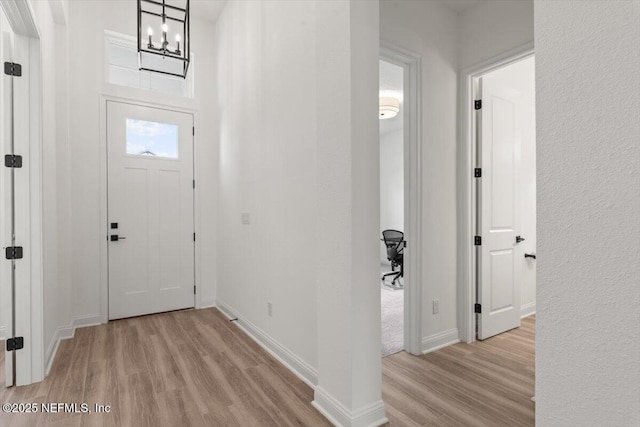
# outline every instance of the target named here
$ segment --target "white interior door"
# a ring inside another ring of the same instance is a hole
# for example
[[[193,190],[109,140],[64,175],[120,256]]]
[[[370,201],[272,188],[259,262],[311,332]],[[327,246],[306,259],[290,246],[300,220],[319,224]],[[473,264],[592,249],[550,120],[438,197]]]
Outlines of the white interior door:
[[[0,375],[7,387],[13,385],[13,358],[10,352],[6,351],[5,340],[12,337],[13,324],[12,311],[12,289],[13,279],[12,275],[13,263],[5,258],[5,248],[12,246],[13,220],[12,194],[13,190],[13,169],[4,167],[4,156],[13,152],[13,90],[12,76],[7,75],[1,70],[0,87],[0,152],[2,156],[2,161],[0,177],[0,235],[2,250],[0,262],[0,338],[2,338],[2,350],[4,354],[4,370]],[[2,65],[6,62],[13,62],[13,44],[14,36],[4,13],[0,8],[0,61]]]
[[[521,226],[520,196],[519,183],[521,137],[518,114],[521,95],[504,73],[497,71],[483,76],[481,80],[482,106],[479,119],[481,126],[478,148],[480,152],[482,174],[478,201],[479,227],[482,240],[479,251],[478,268],[478,300],[481,305],[481,311],[478,315],[478,339],[484,339],[520,326],[521,312],[521,292],[523,253],[517,245]]]
[[[193,159],[193,115],[184,113],[110,101],[107,106],[108,186],[109,284],[109,319],[114,319],[194,307],[194,272]]]

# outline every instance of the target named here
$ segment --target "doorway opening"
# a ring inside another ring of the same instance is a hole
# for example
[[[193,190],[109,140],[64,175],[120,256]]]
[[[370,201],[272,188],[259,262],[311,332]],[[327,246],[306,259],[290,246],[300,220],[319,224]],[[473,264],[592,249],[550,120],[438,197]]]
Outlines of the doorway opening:
[[[479,71],[470,75],[470,146],[472,164],[468,181],[472,200],[470,212],[470,235],[471,254],[469,258],[470,279],[467,304],[459,308],[470,320],[465,341],[484,340],[521,326],[521,319],[535,314],[536,276],[536,155],[535,122],[535,60],[531,51]],[[533,316],[528,322],[535,321]]]
[[[381,96],[388,99],[383,100],[383,112],[397,113],[395,118],[385,119],[380,129],[384,134],[380,138],[380,143],[386,142],[393,137],[385,135],[401,130],[401,143],[399,149],[396,136],[396,142],[380,146],[380,166],[389,169],[389,164],[396,164],[394,184],[389,187],[397,189],[388,197],[381,194],[381,226],[386,227],[383,217],[390,210],[394,211],[394,222],[388,227],[395,227],[404,235],[393,237],[390,243],[394,246],[401,242],[401,247],[396,248],[402,253],[402,262],[398,258],[392,271],[381,229],[379,236],[381,240],[379,258],[380,280],[385,273],[393,273],[374,285],[380,288],[381,296],[382,317],[381,329],[385,328],[384,292],[396,299],[395,326],[387,322],[393,332],[395,347],[385,351],[383,342],[381,346],[383,354],[402,350],[415,355],[422,354],[421,261],[421,219],[422,214],[421,195],[421,135],[420,128],[421,106],[420,98],[421,90],[421,59],[419,55],[386,42],[381,42],[380,50],[381,62],[381,75],[392,74],[386,83],[381,81],[383,85]],[[392,151],[394,159],[385,160],[386,151]],[[383,341],[387,340],[385,331],[383,331]],[[388,184],[381,184],[381,191]],[[398,176],[398,166],[402,169]],[[381,170],[381,177],[386,173]],[[401,274],[396,273],[402,268]]]
[[[403,103],[404,93],[404,69],[400,66],[381,60],[379,68],[380,78],[380,204],[380,234],[382,243],[380,252],[382,357],[404,350],[404,251],[405,247],[404,202],[405,189],[404,184],[404,107]]]

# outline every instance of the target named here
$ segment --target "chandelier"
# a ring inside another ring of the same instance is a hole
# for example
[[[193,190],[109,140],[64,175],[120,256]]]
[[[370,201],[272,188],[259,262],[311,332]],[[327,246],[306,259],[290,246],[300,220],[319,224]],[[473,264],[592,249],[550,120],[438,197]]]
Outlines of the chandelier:
[[[138,39],[139,69],[149,71],[186,78],[190,60],[190,35],[189,0],[138,0]]]

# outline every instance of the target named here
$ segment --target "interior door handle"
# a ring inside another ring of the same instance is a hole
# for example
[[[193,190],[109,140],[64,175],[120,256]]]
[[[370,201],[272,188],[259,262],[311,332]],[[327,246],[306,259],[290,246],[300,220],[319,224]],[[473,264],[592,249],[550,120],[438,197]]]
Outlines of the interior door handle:
[[[110,237],[110,241],[117,241],[122,240],[127,238],[123,236],[121,236],[115,235],[111,235]]]
[[[516,235],[515,241],[516,239],[516,243],[520,243],[524,241],[525,241],[525,239],[518,235],[517,237]]]
[[[536,259],[536,255],[535,254],[531,254],[525,253],[524,256],[524,258],[529,258]]]

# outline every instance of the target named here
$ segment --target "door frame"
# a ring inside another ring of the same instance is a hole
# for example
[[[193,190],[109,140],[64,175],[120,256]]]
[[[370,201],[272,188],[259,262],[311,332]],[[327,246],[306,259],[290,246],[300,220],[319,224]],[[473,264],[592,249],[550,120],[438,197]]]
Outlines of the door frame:
[[[380,59],[403,68],[404,72],[403,81],[403,97],[404,119],[403,131],[404,163],[404,229],[407,246],[404,259],[404,351],[416,355],[422,354],[422,295],[421,256],[422,252],[421,231],[422,206],[421,201],[421,128],[420,124],[421,110],[421,57],[414,53],[389,43],[381,41],[380,50]]]
[[[30,1],[18,2],[7,0],[0,0],[0,4],[15,34],[14,60],[22,65],[23,75],[13,83],[23,87],[28,94],[27,99],[14,99],[18,102],[14,106],[16,153],[23,155],[23,171],[28,174],[26,182],[17,183],[15,191],[25,195],[19,208],[20,214],[16,219],[16,233],[25,237],[19,237],[18,244],[25,246],[25,256],[20,262],[21,273],[16,276],[15,314],[16,336],[25,336],[25,347],[16,353],[16,385],[26,385],[43,380],[45,371],[44,340],[44,310],[42,234],[43,215],[42,206],[42,122],[41,118],[42,98],[42,82],[40,36],[33,7]]]
[[[100,182],[99,186],[100,196],[100,220],[99,225],[100,247],[100,277],[101,323],[105,324],[109,322],[108,238],[109,233],[108,222],[108,179],[107,106],[107,102],[115,102],[142,107],[153,108],[193,115],[194,128],[198,123],[198,115],[196,109],[146,101],[118,96],[102,94],[99,101],[100,115],[100,140],[99,144],[100,160]],[[197,137],[193,134],[193,178],[196,182],[194,193],[194,230],[197,236],[201,235],[200,228],[201,224],[199,186],[196,179],[198,175],[196,158],[197,154]],[[201,239],[197,238],[194,244],[194,265],[196,292],[194,296],[194,309],[203,308],[201,286]]]
[[[511,50],[478,64],[465,69],[460,74],[460,83],[459,114],[461,118],[459,122],[458,201],[462,208],[458,218],[458,302],[457,307],[459,336],[460,342],[471,343],[476,341],[476,332],[477,320],[474,311],[474,305],[476,301],[476,278],[477,274],[476,249],[473,239],[477,214],[477,202],[475,181],[473,170],[476,166],[476,135],[477,125],[474,104],[478,88],[479,77],[490,72],[534,55],[534,44],[531,42]]]

